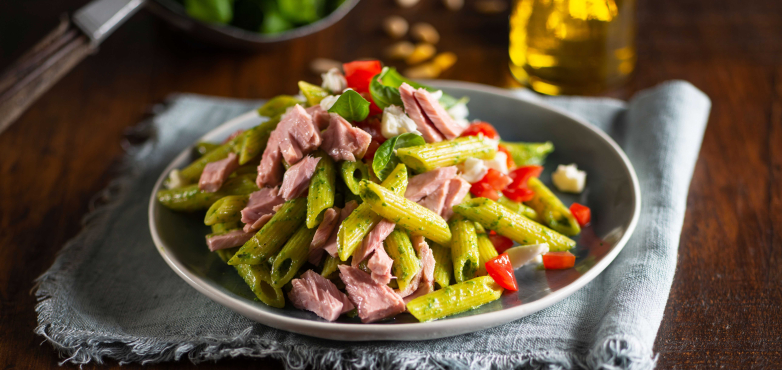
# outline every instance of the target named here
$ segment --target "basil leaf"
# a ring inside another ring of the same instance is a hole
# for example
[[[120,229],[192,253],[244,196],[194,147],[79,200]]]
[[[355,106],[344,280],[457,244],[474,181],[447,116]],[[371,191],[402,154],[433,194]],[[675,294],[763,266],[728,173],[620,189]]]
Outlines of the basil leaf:
[[[401,162],[394,153],[395,149],[414,146],[425,145],[424,139],[419,135],[412,133],[405,133],[394,137],[384,142],[377,150],[373,159],[372,168],[376,175],[382,182],[394,169]]]
[[[391,105],[403,106],[399,92],[397,87],[387,86],[381,83],[381,80],[386,72],[388,71],[388,67],[385,67],[381,73],[373,77],[369,87],[370,93],[374,102],[381,110]]]
[[[209,23],[220,24],[228,24],[233,18],[233,0],[185,0],[184,3],[185,10],[188,15],[199,20]]]
[[[368,116],[370,103],[354,90],[346,90],[338,99],[329,110],[329,112],[338,114],[350,122],[362,121]]]

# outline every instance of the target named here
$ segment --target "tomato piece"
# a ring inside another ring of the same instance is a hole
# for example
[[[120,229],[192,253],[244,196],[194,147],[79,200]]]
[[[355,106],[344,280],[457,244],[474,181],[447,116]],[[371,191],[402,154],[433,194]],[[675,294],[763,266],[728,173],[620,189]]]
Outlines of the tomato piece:
[[[508,169],[512,169],[516,167],[515,163],[510,153],[506,147],[502,145],[498,145],[498,151],[506,154],[507,160],[506,162]]]
[[[545,269],[549,270],[554,269],[566,269],[574,267],[576,257],[571,253],[567,251],[563,252],[549,252],[542,255],[543,262]]]
[[[487,174],[478,182],[484,182],[490,185],[494,189],[499,191],[504,189],[514,181],[510,177],[495,169],[489,167]]]
[[[351,88],[360,93],[365,92],[369,92],[370,79],[381,72],[382,68],[381,62],[378,60],[368,60],[366,61],[356,61],[343,64],[343,68],[348,87]]]
[[[485,265],[488,275],[503,288],[513,291],[517,291],[518,287],[513,268],[510,261],[508,254],[504,253],[486,262]]]
[[[467,136],[478,136],[479,133],[482,133],[484,137],[491,139],[499,139],[499,135],[495,129],[492,125],[486,122],[477,122],[472,124],[463,131],[461,135],[462,137]]]
[[[498,234],[493,234],[489,233],[488,237],[494,246],[498,253],[502,254],[508,249],[512,247],[514,243],[511,239]]]
[[[382,134],[381,126],[381,122],[379,118],[375,116],[370,116],[370,117],[360,122],[356,122],[355,126],[367,132],[372,136],[372,140],[365,154],[364,158],[371,159],[373,158],[375,153],[378,148],[383,142],[387,140]]]
[[[526,186],[527,180],[532,177],[539,177],[543,170],[543,166],[532,165],[520,167],[510,172],[509,175],[514,181],[515,184],[517,182],[522,183]]]
[[[531,200],[534,196],[534,191],[526,187],[520,187],[514,188],[510,186],[502,192],[504,196],[511,200],[515,202],[523,202]]]
[[[495,201],[499,199],[499,193],[491,186],[487,183],[479,181],[471,185],[470,192],[476,197],[484,197]]]
[[[574,217],[576,219],[580,226],[584,226],[591,221],[591,210],[587,207],[578,203],[574,203],[570,206],[570,210]]]
[[[368,101],[370,102],[369,113],[368,117],[369,116],[373,116],[379,114],[380,114],[384,111],[378,107],[374,102],[371,96],[371,93],[367,92],[361,92],[360,95]]]
[[[512,200],[518,202],[530,201],[534,196],[534,192],[529,188],[527,183],[530,177],[539,177],[542,172],[543,168],[542,166],[524,166],[516,169],[510,172],[509,177],[514,180],[503,191],[503,195]]]

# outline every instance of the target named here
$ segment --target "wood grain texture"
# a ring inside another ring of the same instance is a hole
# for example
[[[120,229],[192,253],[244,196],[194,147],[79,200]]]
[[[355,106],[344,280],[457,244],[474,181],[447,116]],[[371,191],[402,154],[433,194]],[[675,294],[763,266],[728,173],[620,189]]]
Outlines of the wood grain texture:
[[[507,87],[515,85],[507,71],[507,13],[490,16],[473,13],[470,0],[460,13],[448,13],[437,0],[424,0],[413,9],[397,10],[391,0],[364,0],[343,21],[325,31],[254,54],[216,50],[191,42],[145,12],[136,15],[103,44],[99,53],[85,60],[28,110],[0,139],[0,334],[0,369],[54,368],[60,359],[50,345],[32,333],[36,324],[35,299],[30,293],[34,279],[50,266],[58,249],[79,231],[80,219],[88,210],[88,200],[108,183],[122,154],[123,132],[146,116],[150,107],[174,92],[189,92],[243,98],[265,98],[284,93],[295,93],[298,79],[316,80],[317,76],[308,71],[308,62],[317,56],[345,60],[364,57],[380,57],[383,46],[391,44],[377,25],[386,13],[400,14],[412,22],[422,20],[433,23],[443,36],[438,49],[456,52],[460,61],[441,77]],[[669,79],[686,79],[712,97],[713,109],[691,185],[674,284],[655,346],[660,369],[782,368],[782,211],[782,61],[782,2],[775,0],[638,0],[638,71],[628,85],[606,94],[626,99],[634,92]],[[7,66],[57,25],[59,15],[79,8],[86,0],[31,0],[23,1],[0,1],[0,69]],[[198,365],[200,369],[281,368],[279,361],[236,359]],[[165,369],[190,368],[185,360],[151,367]],[[141,365],[127,365],[121,369],[142,369]],[[86,369],[106,367],[90,365]]]

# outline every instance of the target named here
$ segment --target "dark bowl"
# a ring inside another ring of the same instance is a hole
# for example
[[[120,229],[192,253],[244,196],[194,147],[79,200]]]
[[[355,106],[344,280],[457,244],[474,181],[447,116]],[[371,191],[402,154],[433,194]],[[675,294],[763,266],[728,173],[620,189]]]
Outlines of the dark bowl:
[[[182,31],[196,39],[205,43],[224,48],[255,51],[267,48],[272,44],[281,42],[305,36],[318,32],[332,25],[344,17],[360,0],[347,0],[330,14],[322,19],[310,24],[279,33],[268,35],[249,31],[228,25],[211,24],[197,20],[187,15],[183,6],[174,0],[155,0],[147,2],[147,7],[151,12]]]

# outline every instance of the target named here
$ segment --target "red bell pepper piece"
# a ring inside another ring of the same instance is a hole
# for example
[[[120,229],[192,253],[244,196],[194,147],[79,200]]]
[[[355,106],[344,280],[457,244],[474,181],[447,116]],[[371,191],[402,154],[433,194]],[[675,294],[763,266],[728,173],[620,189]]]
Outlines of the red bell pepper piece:
[[[500,199],[498,191],[502,190],[513,181],[508,176],[493,168],[489,168],[486,174],[483,178],[471,186],[470,192],[477,197],[485,197],[494,200]]]
[[[499,139],[499,135],[495,129],[492,125],[486,122],[477,122],[472,124],[463,131],[461,135],[462,137],[467,136],[478,136],[479,133],[482,133],[486,138],[493,139]]]
[[[567,251],[563,252],[549,252],[542,255],[543,262],[545,269],[549,270],[554,269],[566,269],[574,267],[576,257],[571,253]]]
[[[480,181],[475,183],[471,185],[470,192],[476,197],[482,197],[494,200],[495,201],[499,199],[499,193],[487,183],[481,182]]]
[[[508,249],[512,247],[514,244],[512,240],[506,237],[495,233],[493,235],[490,231],[488,237],[498,253],[502,254]]]
[[[513,268],[510,261],[508,254],[504,253],[485,263],[486,270],[489,276],[503,288],[513,291],[517,291],[518,287]]]
[[[542,172],[543,168],[542,166],[524,166],[511,171],[509,175],[513,182],[502,192],[506,197],[514,201],[519,202],[529,201],[533,198],[534,193],[528,186],[527,181],[532,177],[539,177]]]
[[[591,210],[587,207],[578,203],[573,203],[570,207],[570,211],[579,224],[580,226],[584,226],[591,221]]]
[[[508,169],[514,169],[516,166],[510,153],[506,147],[500,144],[499,146],[498,144],[498,152],[502,152],[506,154],[507,160],[506,162]]]
[[[378,60],[368,60],[366,61],[356,61],[343,64],[343,68],[348,87],[360,93],[365,92],[369,92],[370,79],[381,72],[382,68],[381,62]]]

